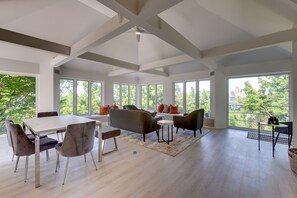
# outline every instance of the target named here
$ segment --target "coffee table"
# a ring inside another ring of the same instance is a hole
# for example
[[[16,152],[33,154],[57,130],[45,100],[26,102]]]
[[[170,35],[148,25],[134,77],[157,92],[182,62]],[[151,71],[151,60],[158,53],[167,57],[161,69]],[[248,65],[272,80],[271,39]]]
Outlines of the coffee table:
[[[161,120],[157,121],[157,124],[161,126],[162,130],[162,138],[160,141],[160,134],[158,130],[158,142],[161,143],[159,142],[164,142],[168,144],[173,141],[173,121],[171,120]],[[165,126],[167,126],[167,133],[168,137],[167,140],[164,139],[163,132],[164,131],[163,128]],[[171,125],[171,139],[170,136],[170,131],[169,129]]]

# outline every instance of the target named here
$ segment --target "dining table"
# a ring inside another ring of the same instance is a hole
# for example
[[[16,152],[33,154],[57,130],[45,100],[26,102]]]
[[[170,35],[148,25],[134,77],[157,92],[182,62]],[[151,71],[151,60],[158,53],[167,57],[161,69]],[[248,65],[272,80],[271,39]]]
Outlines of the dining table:
[[[66,130],[67,126],[71,124],[76,124],[89,122],[95,120],[84,117],[73,115],[62,115],[60,116],[40,117],[36,118],[24,119],[23,122],[24,126],[28,128],[30,131],[34,133],[35,137],[35,186],[36,188],[40,187],[40,136],[52,134],[57,132],[57,130]],[[100,121],[96,121],[96,126],[97,126],[101,127],[101,123]]]
[[[282,124],[279,123],[279,124],[268,123],[264,122],[258,122],[258,149],[260,152],[260,138],[261,140],[260,136],[261,128],[262,127],[268,126],[271,127],[272,131],[272,155],[274,158],[275,148],[276,141],[275,138],[275,128],[278,127],[288,127],[288,125]]]

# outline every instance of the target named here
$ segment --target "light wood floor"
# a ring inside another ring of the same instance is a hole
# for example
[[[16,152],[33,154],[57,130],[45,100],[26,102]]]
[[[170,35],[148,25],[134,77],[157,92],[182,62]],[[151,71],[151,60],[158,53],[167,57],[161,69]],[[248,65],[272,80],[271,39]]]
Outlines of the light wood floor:
[[[277,144],[275,158],[272,158],[270,143],[262,142],[261,152],[257,151],[257,141],[246,138],[246,132],[228,129],[212,131],[176,157],[172,157],[123,140],[118,141],[120,150],[104,156],[103,162],[97,163],[98,171],[94,169],[90,156],[88,156],[86,165],[82,157],[70,159],[70,163],[66,183],[63,187],[62,183],[65,163],[65,158],[61,158],[61,169],[55,174],[55,162],[56,158],[54,149],[50,151],[50,161],[46,162],[45,153],[41,153],[41,188],[34,189],[34,156],[30,157],[27,183],[23,183],[25,158],[21,159],[17,173],[13,172],[15,161],[11,162],[11,149],[7,144],[6,137],[0,137],[0,197],[18,197],[27,198],[40,197],[44,198],[51,197],[79,197],[114,198],[119,197],[136,198],[145,197],[152,198],[159,197],[182,198],[186,197],[211,198],[293,198],[297,198],[297,178],[290,169],[287,154],[287,146]],[[108,142],[106,146],[111,147],[113,142]],[[93,153],[97,155],[96,148]]]

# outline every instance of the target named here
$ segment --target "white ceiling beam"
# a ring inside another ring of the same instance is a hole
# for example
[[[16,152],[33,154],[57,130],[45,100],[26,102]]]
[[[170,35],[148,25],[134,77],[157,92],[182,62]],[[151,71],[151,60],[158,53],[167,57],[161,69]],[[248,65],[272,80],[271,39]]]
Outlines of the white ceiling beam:
[[[118,69],[116,70],[110,71],[108,74],[109,77],[112,77],[122,75],[132,73],[136,71],[132,71],[127,69]]]
[[[157,75],[168,77],[170,75],[168,73],[164,71],[154,70],[145,70],[147,71],[142,71],[143,73],[147,73]]]
[[[254,38],[234,43],[221,46],[208,49],[202,51],[202,58],[206,58],[229,54],[240,53],[240,52],[269,46],[274,45],[281,43],[286,42],[297,40],[297,28],[287,30],[278,32]]]
[[[197,59],[201,58],[200,50],[193,44],[162,19],[156,15],[165,10],[175,5],[182,1],[180,0],[147,0],[141,11],[140,10],[139,15],[136,15],[133,6],[127,6],[135,1],[121,0],[120,2],[113,0],[97,0],[111,9],[138,25],[142,27],[148,31],[171,45],[187,54],[193,58]]]
[[[0,40],[16,44],[34,48],[43,50],[56,53],[65,55],[69,55],[70,53],[70,47],[60,44],[45,40],[34,37],[19,33],[4,29],[0,28]]]
[[[115,16],[116,14],[117,16],[117,13],[105,6],[97,2],[97,0],[78,0],[78,1],[95,10],[101,13],[102,14],[107,16],[111,18]]]
[[[120,60],[112,58],[97,54],[89,52],[87,52],[77,57],[79,58],[91,61],[103,63],[116,66],[127,69],[135,70],[135,71],[139,70],[139,65],[135,64]]]
[[[154,69],[163,67],[173,65],[189,62],[196,60],[185,54],[181,55],[179,55],[177,56],[164,59],[141,65],[139,70],[142,71]]]
[[[122,21],[119,21],[118,16],[115,16],[100,27],[95,31],[89,34],[88,35],[77,42],[72,46],[71,47],[71,53],[69,57],[64,58],[64,59],[58,56],[51,61],[51,66],[56,67],[60,66],[65,63],[77,57],[86,52],[90,49],[103,43],[113,38],[130,29],[135,25],[126,19],[124,17]]]

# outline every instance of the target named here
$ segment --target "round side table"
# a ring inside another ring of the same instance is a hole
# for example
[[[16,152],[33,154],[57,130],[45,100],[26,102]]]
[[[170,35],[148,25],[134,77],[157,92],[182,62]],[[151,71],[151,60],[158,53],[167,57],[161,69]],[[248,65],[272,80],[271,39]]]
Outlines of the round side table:
[[[164,142],[168,144],[173,141],[173,121],[171,120],[161,120],[157,121],[157,124],[161,126],[162,130],[162,138],[160,141],[160,134],[158,130],[158,142]],[[167,135],[168,137],[166,141],[164,138],[163,131],[164,133],[163,127],[166,126],[167,126]],[[171,125],[171,139],[170,136],[170,131],[169,129]]]

